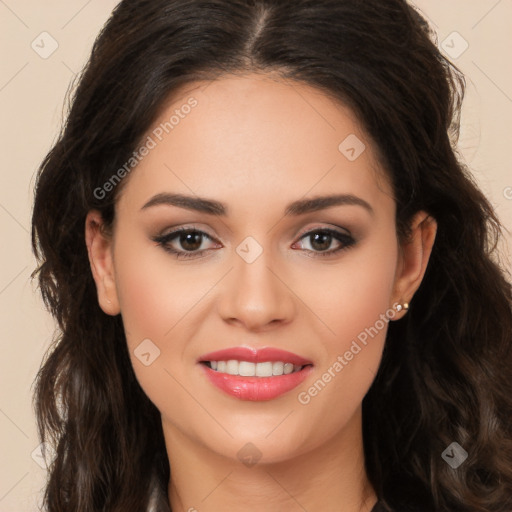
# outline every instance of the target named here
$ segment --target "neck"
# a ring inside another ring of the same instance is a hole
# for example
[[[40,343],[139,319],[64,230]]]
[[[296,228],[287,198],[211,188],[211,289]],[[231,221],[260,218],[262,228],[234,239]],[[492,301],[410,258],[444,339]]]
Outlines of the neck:
[[[242,503],[244,512],[280,512],[284,510],[318,510],[352,512],[370,512],[377,500],[375,493],[367,478],[364,462],[361,421],[360,411],[344,430],[337,433],[318,448],[295,456],[285,461],[270,463],[257,463],[251,466],[213,451],[192,439],[163,419],[164,434],[171,470],[171,476],[168,491],[172,512],[211,512],[221,510],[240,510]]]

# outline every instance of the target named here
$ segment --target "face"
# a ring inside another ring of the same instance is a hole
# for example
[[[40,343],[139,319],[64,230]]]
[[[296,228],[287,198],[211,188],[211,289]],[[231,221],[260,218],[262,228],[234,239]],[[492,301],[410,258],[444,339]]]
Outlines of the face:
[[[127,178],[116,206],[116,218],[112,240],[105,242],[104,258],[95,257],[94,244],[88,241],[101,305],[109,315],[121,312],[134,371],[144,391],[161,412],[164,428],[210,451],[236,459],[239,450],[250,441],[258,448],[262,462],[282,461],[313,449],[360,424],[361,403],[378,370],[390,317],[401,317],[390,308],[410,292],[421,271],[421,262],[403,263],[395,230],[395,204],[389,182],[376,161],[372,145],[350,111],[311,87],[258,75],[226,77],[214,82],[190,84],[167,106],[143,140],[149,150]],[[336,201],[310,202],[323,196],[339,196]],[[198,202],[198,197],[215,203]],[[191,198],[178,200],[177,194]]]

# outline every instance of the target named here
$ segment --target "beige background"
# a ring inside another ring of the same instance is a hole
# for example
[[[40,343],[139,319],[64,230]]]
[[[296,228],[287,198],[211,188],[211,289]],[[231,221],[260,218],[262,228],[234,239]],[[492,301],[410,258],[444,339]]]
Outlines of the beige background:
[[[96,35],[118,0],[46,0],[0,0],[0,31],[2,54],[0,73],[1,144],[0,201],[1,256],[0,277],[0,379],[0,512],[35,511],[45,479],[45,472],[32,455],[39,445],[31,403],[32,383],[53,331],[53,321],[44,310],[29,276],[35,265],[29,244],[31,206],[36,168],[55,140],[60,126],[65,94],[73,77],[83,66]],[[512,130],[512,74],[510,70],[512,3],[505,0],[417,0],[416,4],[430,20],[438,35],[439,43],[454,55],[470,45],[460,56],[453,60],[466,75],[468,82],[467,98],[464,107],[460,151],[508,229],[512,229],[512,174],[510,164],[510,134]],[[44,59],[32,47],[32,41],[39,53],[49,52],[53,45],[52,37],[58,45],[56,52]],[[512,237],[507,234],[508,247],[512,247]],[[503,254],[510,250],[503,244]]]

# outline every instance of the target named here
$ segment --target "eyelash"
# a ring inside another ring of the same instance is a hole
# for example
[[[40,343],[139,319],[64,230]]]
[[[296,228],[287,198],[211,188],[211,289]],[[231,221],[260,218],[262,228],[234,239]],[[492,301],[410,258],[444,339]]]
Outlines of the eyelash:
[[[167,234],[153,237],[152,240],[160,246],[167,252],[171,253],[178,259],[186,259],[196,257],[211,249],[204,249],[200,251],[179,251],[170,247],[168,244],[175,239],[182,233],[200,234],[210,240],[214,240],[207,233],[193,228],[180,228]],[[322,233],[330,235],[335,239],[342,243],[340,247],[336,249],[328,251],[314,251],[306,249],[306,251],[314,254],[314,257],[322,257],[331,256],[351,247],[356,243],[355,239],[350,235],[327,228],[318,228],[303,234],[299,239],[300,240],[317,233]]]

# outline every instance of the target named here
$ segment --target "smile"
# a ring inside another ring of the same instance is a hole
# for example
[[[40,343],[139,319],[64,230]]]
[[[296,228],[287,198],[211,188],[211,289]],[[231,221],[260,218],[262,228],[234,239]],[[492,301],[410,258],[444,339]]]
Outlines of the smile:
[[[198,361],[209,382],[225,393],[238,399],[250,401],[260,401],[271,400],[280,396],[295,388],[304,381],[311,372],[313,367],[312,362],[290,352],[271,348],[254,349],[245,347],[236,347],[203,355]]]

